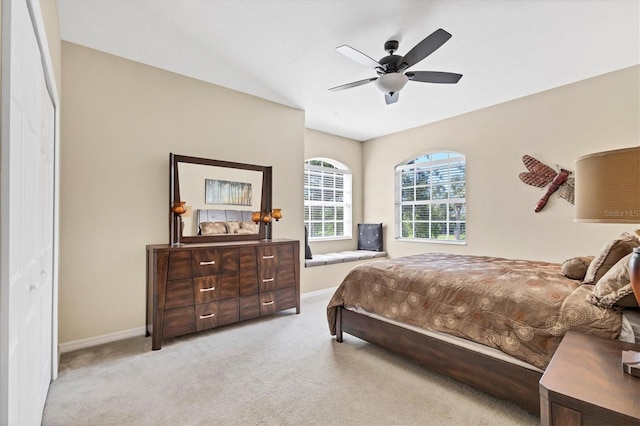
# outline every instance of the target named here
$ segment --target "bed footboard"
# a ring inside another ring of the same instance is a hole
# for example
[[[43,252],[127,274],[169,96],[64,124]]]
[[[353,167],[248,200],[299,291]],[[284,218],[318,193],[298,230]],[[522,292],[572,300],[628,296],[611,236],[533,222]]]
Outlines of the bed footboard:
[[[344,332],[360,338],[413,361],[423,366],[499,398],[513,402],[528,411],[540,415],[539,383],[542,373],[519,366],[431,337],[339,307],[336,313],[336,341],[342,342]]]

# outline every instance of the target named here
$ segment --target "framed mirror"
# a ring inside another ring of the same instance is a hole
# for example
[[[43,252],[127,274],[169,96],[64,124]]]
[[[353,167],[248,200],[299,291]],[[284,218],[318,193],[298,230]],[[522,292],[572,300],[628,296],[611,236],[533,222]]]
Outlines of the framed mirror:
[[[257,223],[252,220],[252,213],[271,211],[272,183],[272,171],[270,166],[263,166],[186,156],[170,153],[170,245],[197,243],[266,239],[267,235],[266,225],[259,219]]]

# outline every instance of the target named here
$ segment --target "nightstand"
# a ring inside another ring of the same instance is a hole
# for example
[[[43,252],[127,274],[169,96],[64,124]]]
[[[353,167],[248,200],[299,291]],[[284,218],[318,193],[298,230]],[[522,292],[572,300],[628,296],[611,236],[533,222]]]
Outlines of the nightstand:
[[[624,373],[621,362],[622,350],[640,350],[640,345],[627,343],[571,331],[566,334],[540,380],[541,425],[588,425],[593,424],[640,425],[640,378]]]

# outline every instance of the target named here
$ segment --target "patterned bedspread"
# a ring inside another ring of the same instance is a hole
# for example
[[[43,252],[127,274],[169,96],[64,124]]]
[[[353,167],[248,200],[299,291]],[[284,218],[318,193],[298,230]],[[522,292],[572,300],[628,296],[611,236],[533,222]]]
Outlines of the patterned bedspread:
[[[564,335],[569,328],[610,338],[617,338],[621,329],[622,317],[620,312],[596,307],[585,299],[594,287],[563,277],[558,264],[535,261],[505,259],[490,257],[428,253],[400,258],[374,261],[357,266],[351,270],[333,296],[327,308],[327,315],[331,334],[335,335],[336,307],[343,306],[360,308],[400,322],[465,338],[495,348],[544,370]]]

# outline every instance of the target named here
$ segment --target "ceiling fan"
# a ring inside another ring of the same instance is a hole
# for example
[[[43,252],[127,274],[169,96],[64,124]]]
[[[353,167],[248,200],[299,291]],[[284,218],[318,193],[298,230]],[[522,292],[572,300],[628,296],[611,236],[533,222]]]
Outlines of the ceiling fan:
[[[338,46],[336,50],[351,59],[377,72],[378,76],[330,88],[329,91],[337,91],[352,88],[372,82],[385,94],[385,100],[387,105],[398,101],[400,91],[408,81],[455,84],[460,80],[462,74],[434,71],[424,71],[404,72],[409,68],[421,61],[440,47],[450,38],[451,34],[442,29],[438,29],[415,46],[405,56],[393,55],[399,45],[399,41],[393,40],[385,41],[384,48],[389,54],[378,61],[347,45]]]

